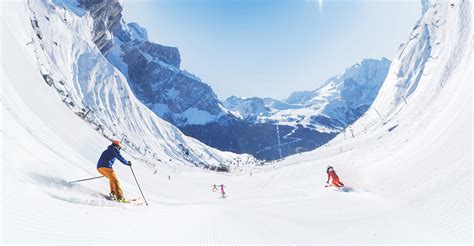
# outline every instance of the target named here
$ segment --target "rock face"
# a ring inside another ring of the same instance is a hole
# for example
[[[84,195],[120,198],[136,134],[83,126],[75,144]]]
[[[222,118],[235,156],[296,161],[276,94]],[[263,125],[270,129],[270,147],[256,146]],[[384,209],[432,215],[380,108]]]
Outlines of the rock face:
[[[90,14],[94,21],[92,37],[94,42],[102,53],[105,55],[107,54],[113,45],[113,32],[119,28],[122,17],[121,13],[123,9],[121,5],[118,0],[79,0],[78,2],[80,6],[88,10]]]
[[[148,34],[146,30],[137,23],[129,23],[127,24],[123,23],[115,32],[120,49],[129,49],[124,51],[124,53],[128,53],[134,51],[139,51],[139,52],[149,56],[145,58],[158,60],[166,64],[174,67],[179,68],[181,60],[179,50],[175,47],[164,46],[159,44],[152,43],[148,41]]]
[[[189,125],[200,125],[218,121],[225,121],[234,117],[222,105],[209,85],[205,84],[197,77],[179,68],[181,60],[179,52],[177,48],[153,43],[148,41],[146,30],[135,23],[124,24],[116,30],[115,43],[111,52],[107,55],[108,59],[126,75],[135,94],[140,100],[158,115],[168,121],[178,126]]]
[[[203,82],[197,77],[180,68],[181,58],[178,48],[157,44],[149,41],[147,31],[136,23],[125,23],[121,18],[122,8],[117,0],[80,0],[81,6],[89,11],[94,21],[93,39],[96,45],[111,63],[125,75],[132,90],[139,100],[159,116],[177,126],[187,135],[198,139],[208,145],[223,150],[251,154],[261,159],[273,160],[302,151],[308,151],[325,144],[349,124],[353,122],[366,111],[374,99],[387,73],[390,63],[387,59],[377,60],[366,59],[326,82],[323,87],[313,91],[295,92],[285,100],[277,100],[269,98],[248,98],[230,97],[223,104],[217,97],[210,86]]]
[[[178,126],[189,125],[200,125],[218,121],[225,122],[234,118],[223,106],[209,85],[205,84],[197,77],[185,71],[180,69],[181,58],[177,48],[149,42],[147,31],[136,23],[125,23],[121,16],[122,7],[117,0],[80,0],[80,6],[88,10],[94,21],[93,36],[94,42],[108,60],[126,76],[135,95],[141,101],[162,118]]]

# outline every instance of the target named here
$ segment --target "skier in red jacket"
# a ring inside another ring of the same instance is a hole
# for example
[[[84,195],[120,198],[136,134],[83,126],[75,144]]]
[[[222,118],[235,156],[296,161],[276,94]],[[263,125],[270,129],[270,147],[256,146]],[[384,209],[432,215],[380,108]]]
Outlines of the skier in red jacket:
[[[327,172],[328,178],[327,182],[329,185],[329,182],[332,178],[332,185],[336,186],[337,187],[343,187],[344,185],[339,179],[339,178],[334,170],[335,169],[331,166],[328,166],[327,168]]]

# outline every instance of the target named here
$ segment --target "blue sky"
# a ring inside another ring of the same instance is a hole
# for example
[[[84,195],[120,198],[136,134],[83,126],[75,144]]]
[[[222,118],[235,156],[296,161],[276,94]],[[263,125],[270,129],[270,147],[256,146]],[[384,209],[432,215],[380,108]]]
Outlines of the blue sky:
[[[400,44],[406,41],[412,28],[421,14],[421,7],[419,1],[360,0],[356,1],[286,0],[172,0],[138,1],[124,0],[124,17],[127,22],[137,22],[148,30],[150,41],[179,48],[182,60],[181,67],[199,77],[213,88],[219,98],[224,99],[232,95],[248,97],[257,96],[262,97],[285,98],[294,91],[315,89],[328,79],[365,58],[392,58]]]

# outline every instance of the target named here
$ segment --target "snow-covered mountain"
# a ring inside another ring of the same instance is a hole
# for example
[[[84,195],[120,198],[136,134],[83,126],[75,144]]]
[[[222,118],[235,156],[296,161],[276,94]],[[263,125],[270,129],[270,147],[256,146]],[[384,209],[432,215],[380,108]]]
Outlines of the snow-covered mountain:
[[[192,138],[186,137],[175,127],[157,116],[137,99],[129,86],[125,77],[104,57],[99,48],[105,50],[111,47],[107,42],[107,31],[100,35],[93,31],[101,26],[91,18],[91,13],[83,9],[74,1],[46,1],[27,1],[29,27],[29,31],[35,34],[32,38],[27,37],[28,49],[31,60],[37,67],[37,76],[42,75],[45,82],[56,95],[58,103],[62,103],[79,116],[107,139],[121,139],[125,144],[127,153],[138,158],[152,157],[154,166],[173,160],[177,163],[188,164],[205,167],[231,163],[235,164],[245,162],[256,163],[251,156],[241,156],[211,148]],[[108,19],[109,23],[103,25],[112,28],[117,25],[119,17]],[[108,16],[119,16],[120,11],[116,11]],[[101,14],[104,8],[100,8],[96,12]]]
[[[92,33],[96,44],[111,63],[122,72],[127,79],[132,90],[139,100],[159,116],[177,126],[190,125],[201,125],[212,122],[232,120],[236,118],[226,110],[209,85],[203,82],[197,77],[179,68],[181,60],[178,48],[157,44],[149,41],[147,31],[136,23],[128,23],[123,20],[121,15],[122,7],[118,0],[97,1],[79,0],[80,6],[88,10],[95,26]]]
[[[224,106],[240,118],[245,120],[254,122],[258,120],[259,118],[264,116],[268,116],[271,108],[266,107],[265,103],[263,99],[257,97],[249,98],[240,98],[235,96],[231,96],[223,102]]]
[[[360,117],[370,106],[375,99],[387,75],[391,62],[386,57],[379,60],[371,59],[363,59],[360,64],[356,64],[330,79],[319,89],[312,91],[305,91],[292,93],[285,102],[291,104],[302,105],[304,108],[314,110],[314,112],[325,116],[333,120],[340,122],[344,127],[350,124]],[[302,119],[303,124],[311,122]]]
[[[117,0],[98,1],[78,0],[79,7],[85,9],[92,20],[92,39],[109,62],[123,73],[136,97],[157,115],[179,127],[186,135],[194,137],[213,147],[226,151],[252,154],[263,159],[275,159],[302,151],[311,150],[325,143],[333,137],[346,125],[364,112],[360,105],[336,105],[334,111],[347,114],[346,118],[342,116],[334,120],[328,116],[314,111],[316,106],[296,105],[269,99],[254,98],[242,100],[234,96],[221,103],[211,88],[197,77],[180,68],[181,57],[177,48],[157,44],[150,41],[146,30],[136,23],[127,23],[121,16],[122,7]],[[366,90],[377,90],[365,81],[357,80],[354,85],[346,85],[347,90],[360,91],[367,94]],[[360,73],[359,79],[371,79],[375,75],[368,73],[366,78]],[[364,61],[360,70],[364,70],[368,65],[369,61]],[[357,67],[349,71],[357,70],[354,74],[359,74]],[[362,88],[365,82],[368,88]]]
[[[228,150],[240,153],[250,153],[261,159],[273,160],[304,151],[312,150],[326,143],[365,113],[375,98],[388,72],[391,63],[386,57],[379,60],[373,59],[365,59],[360,64],[356,64],[325,82],[322,87],[313,91],[295,92],[287,99],[282,101],[270,98],[243,98],[232,96],[225,100],[223,104],[233,115],[237,116],[240,120],[229,121],[224,124],[217,123],[195,126],[182,126],[181,129],[187,134],[197,138],[207,144],[222,150]]]
[[[371,107],[357,122],[350,126],[355,135],[367,131],[371,128],[387,124],[391,131],[399,127],[402,119],[406,125],[411,123],[408,119],[416,120],[419,124],[428,124],[420,119],[425,118],[436,117],[441,120],[443,116],[437,116],[439,110],[448,106],[438,99],[455,92],[460,93],[461,88],[472,89],[473,68],[472,63],[473,42],[472,15],[472,3],[468,1],[454,1],[453,2],[421,0],[423,15],[415,25],[407,42],[400,45],[384,83]],[[470,88],[463,87],[470,80]],[[456,111],[466,106],[459,105]],[[417,134],[415,125],[414,127],[413,134]],[[444,116],[448,122],[452,118]],[[341,141],[341,136],[333,141]],[[432,111],[424,110],[431,107]],[[430,113],[436,115],[431,117]],[[448,81],[452,84],[447,85]]]
[[[373,59],[365,59],[359,63],[347,68],[344,72],[333,77],[328,80],[318,89],[311,91],[300,91],[292,93],[287,99],[281,101],[269,98],[264,99],[258,98],[240,98],[233,96],[229,98],[224,102],[224,106],[242,118],[248,121],[258,123],[271,122],[276,124],[305,127],[315,129],[321,132],[339,132],[347,126],[352,123],[365,113],[374,100],[387,75],[390,65],[390,60],[383,58],[379,60]]]

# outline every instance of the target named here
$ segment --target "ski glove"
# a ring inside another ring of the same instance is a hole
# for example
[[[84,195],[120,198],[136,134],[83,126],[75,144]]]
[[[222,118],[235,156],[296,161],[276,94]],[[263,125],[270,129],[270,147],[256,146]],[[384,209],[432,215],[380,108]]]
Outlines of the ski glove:
[[[128,161],[127,165],[129,166],[133,166],[132,165],[131,161]]]

